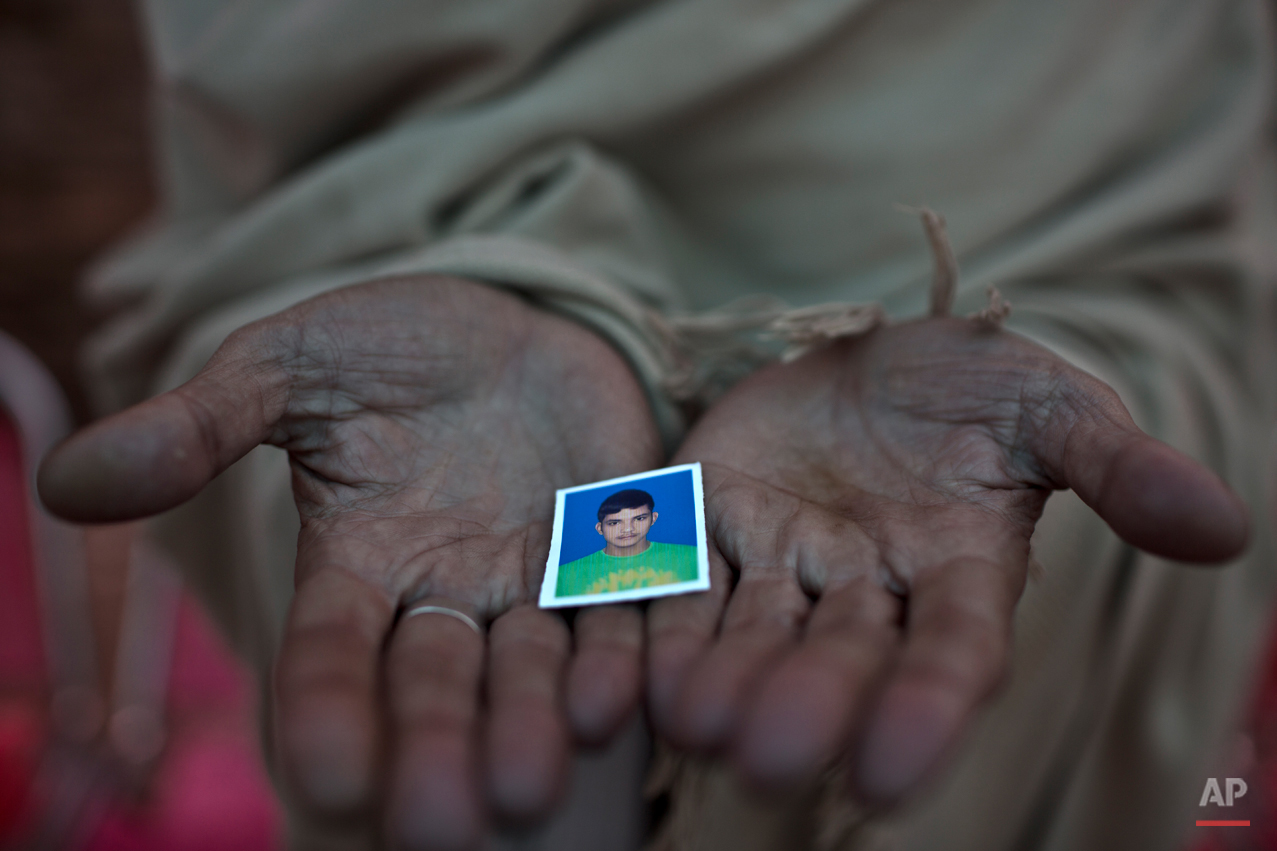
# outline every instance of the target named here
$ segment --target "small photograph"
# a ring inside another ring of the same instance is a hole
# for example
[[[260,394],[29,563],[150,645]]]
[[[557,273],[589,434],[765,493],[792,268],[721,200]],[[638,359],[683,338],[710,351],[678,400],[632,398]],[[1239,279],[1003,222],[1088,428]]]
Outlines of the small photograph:
[[[541,608],[579,606],[633,600],[701,591],[710,588],[700,463],[693,463],[561,490],[556,492],[556,508],[551,549],[540,597]]]

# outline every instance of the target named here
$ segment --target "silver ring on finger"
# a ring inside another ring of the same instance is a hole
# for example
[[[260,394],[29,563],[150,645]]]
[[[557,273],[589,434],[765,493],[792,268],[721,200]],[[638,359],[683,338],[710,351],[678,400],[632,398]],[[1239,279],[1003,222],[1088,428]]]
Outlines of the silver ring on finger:
[[[436,605],[421,605],[407,609],[401,619],[406,619],[417,615],[436,614],[452,617],[464,623],[480,636],[484,634],[483,629],[475,619],[463,612],[449,607]]]

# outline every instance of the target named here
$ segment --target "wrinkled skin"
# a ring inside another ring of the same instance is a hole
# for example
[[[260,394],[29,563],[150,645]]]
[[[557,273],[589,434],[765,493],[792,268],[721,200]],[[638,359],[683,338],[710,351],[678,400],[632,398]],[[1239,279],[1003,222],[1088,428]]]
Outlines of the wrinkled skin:
[[[1138,430],[1112,389],[1022,338],[973,320],[932,319],[891,326],[758,373],[742,382],[716,404],[688,435],[675,460],[703,462],[714,591],[655,602],[648,611],[650,713],[658,729],[682,747],[728,754],[747,779],[764,788],[794,788],[843,757],[862,796],[885,804],[897,800],[932,773],[1006,672],[1013,612],[1026,580],[1030,536],[1051,490],[1071,487],[1126,540],[1148,551],[1187,561],[1217,561],[1235,555],[1246,544],[1247,522],[1243,505],[1210,471]]]
[[[365,284],[327,294],[235,332],[192,382],[87,428],[52,453],[41,469],[40,490],[49,507],[67,518],[105,522],[149,515],[180,503],[260,442],[288,450],[301,526],[292,602],[276,672],[275,706],[282,764],[301,798],[322,813],[352,814],[385,805],[386,835],[400,848],[465,848],[474,846],[488,818],[527,821],[548,813],[564,787],[571,741],[605,742],[635,709],[640,695],[642,616],[631,606],[584,610],[570,631],[561,616],[535,607],[549,545],[555,489],[658,467],[661,448],[644,395],[623,359],[590,332],[479,284],[434,277]],[[432,603],[463,611],[488,627],[486,641],[457,618],[428,614],[395,621],[404,607]]]
[[[559,617],[533,607],[548,545],[554,489],[656,467],[663,461],[642,393],[620,357],[589,332],[477,284],[430,278],[361,285],[320,297],[236,332],[195,380],[91,427],[55,451],[41,468],[41,495],[62,516],[96,522],[144,516],[181,503],[259,442],[289,450],[302,524],[293,604],[277,669],[276,707],[283,765],[305,801],[333,813],[385,808],[388,838],[403,848],[462,848],[474,845],[487,818],[530,819],[549,813],[563,785],[570,739],[605,742],[638,700],[642,623],[637,609],[611,606],[582,610],[570,631]],[[1050,489],[1072,487],[1129,541],[1153,552],[1196,562],[1228,558],[1246,542],[1246,514],[1234,495],[1210,472],[1138,431],[1110,389],[1017,336],[952,318],[903,323],[762,371],[736,386],[697,423],[673,461],[703,461],[713,589],[653,603],[647,611],[649,707],[656,729],[687,748],[725,753],[758,785],[789,789],[845,756],[864,796],[895,801],[932,772],[1004,673],[1014,606],[1023,588],[1030,535]],[[486,642],[454,618],[426,614],[395,623],[396,611],[421,602],[447,605],[489,624]]]

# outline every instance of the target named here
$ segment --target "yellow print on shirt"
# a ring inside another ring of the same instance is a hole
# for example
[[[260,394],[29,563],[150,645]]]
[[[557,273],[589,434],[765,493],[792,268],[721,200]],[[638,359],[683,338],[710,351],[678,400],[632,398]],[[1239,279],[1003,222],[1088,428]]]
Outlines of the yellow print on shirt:
[[[586,594],[611,593],[639,588],[644,588],[679,582],[677,575],[671,571],[658,571],[650,567],[642,567],[614,571],[606,576],[601,577],[588,586]]]

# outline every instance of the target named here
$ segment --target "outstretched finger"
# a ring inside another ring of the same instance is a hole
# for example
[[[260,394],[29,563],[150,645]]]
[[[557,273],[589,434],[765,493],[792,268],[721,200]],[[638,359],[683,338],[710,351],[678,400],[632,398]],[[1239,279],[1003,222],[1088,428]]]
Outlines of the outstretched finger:
[[[567,708],[573,731],[578,741],[590,745],[603,745],[618,731],[637,706],[642,682],[643,617],[637,607],[626,605],[588,607],[577,614],[573,627],[576,647],[567,679]]]
[[[747,779],[764,788],[789,789],[808,781],[845,750],[857,718],[877,678],[892,660],[898,635],[901,601],[870,577],[860,577],[828,590],[822,595],[808,621],[801,644],[766,675],[748,709],[733,748],[736,764]]]
[[[531,821],[546,815],[562,793],[567,779],[570,738],[563,705],[563,681],[570,645],[568,629],[559,616],[525,604],[503,615],[492,624],[489,640],[489,661],[487,688],[489,716],[486,734],[486,769],[489,798],[499,816],[517,822]]]
[[[275,672],[275,727],[283,770],[305,803],[323,812],[340,813],[360,810],[371,806],[376,790],[376,768],[381,741],[378,701],[380,658],[383,639],[394,616],[394,605],[383,594],[342,569],[314,571],[298,588],[291,607]]]
[[[981,704],[1003,679],[1009,655],[1013,609],[1023,588],[1025,568],[976,557],[960,557],[920,572],[909,594],[905,644],[901,656],[872,713],[858,755],[855,778],[863,794],[879,801],[896,801],[931,773],[953,746]]]
[[[484,638],[463,620],[441,613],[426,613],[403,618],[395,629],[388,648],[386,669],[393,739],[386,828],[393,847],[412,849],[470,849],[480,841],[485,817],[480,781],[479,758],[478,702],[484,664]],[[477,612],[464,604],[445,599],[427,598],[413,605],[435,605],[477,618]]]
[[[711,543],[709,548],[710,588],[707,592],[658,599],[651,603],[646,613],[648,689],[648,709],[653,726],[666,736],[672,736],[677,699],[689,672],[712,646],[731,592],[732,574],[721,554]]]
[[[271,354],[264,324],[237,331],[221,346],[201,372],[184,385],[87,427],[51,451],[39,468],[38,485],[41,498],[54,514],[78,522],[114,522],[152,515],[183,503],[226,468],[267,439],[287,408],[288,373]]]
[[[1248,536],[1248,518],[1244,503],[1216,474],[1179,451],[1139,430],[1113,390],[1095,378],[1071,369],[1059,381],[1060,389],[1051,395],[1052,403],[1039,405],[1045,419],[1029,430],[1030,447],[1056,486],[1072,488],[1126,541],[1148,552],[1184,561],[1219,562],[1235,556],[1244,549]]]
[[[811,604],[790,571],[778,570],[745,572],[732,592],[718,640],[687,670],[678,694],[667,734],[676,745],[695,750],[712,751],[726,746],[735,733],[752,690],[771,663],[795,644]]]

